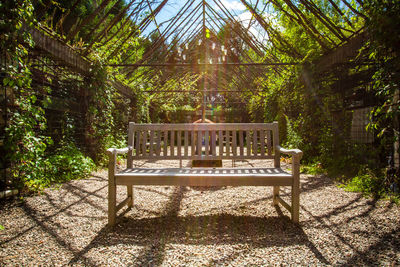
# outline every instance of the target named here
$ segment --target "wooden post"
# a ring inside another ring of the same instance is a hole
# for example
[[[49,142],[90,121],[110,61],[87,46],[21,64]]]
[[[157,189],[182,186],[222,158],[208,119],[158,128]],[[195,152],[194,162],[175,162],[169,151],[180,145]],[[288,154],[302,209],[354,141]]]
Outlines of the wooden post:
[[[115,164],[116,160],[116,153],[110,153],[109,156],[109,162],[108,171],[109,169],[108,178],[108,222],[109,226],[114,226],[116,222],[116,193],[115,174],[116,168]]]
[[[273,129],[273,138],[274,156],[274,167],[276,168],[280,168],[280,153],[278,148],[279,144],[279,133],[278,122],[274,121],[273,124],[274,128]]]
[[[278,201],[277,197],[279,197],[279,193],[280,187],[278,186],[273,186],[273,205],[278,205]]]
[[[300,160],[298,155],[293,155],[292,160],[292,168],[293,182],[292,186],[291,207],[291,213],[292,221],[295,223],[299,223],[299,216],[300,196]]]
[[[128,137],[128,146],[133,148],[134,146],[134,122],[130,122],[129,124]],[[131,200],[128,203],[128,208],[132,208],[133,204],[134,204],[133,197],[133,187],[132,185],[128,185],[127,188],[127,195],[128,199],[130,196]],[[128,151],[127,158],[127,168],[133,168],[133,161],[132,157],[133,149],[129,149]]]
[[[276,168],[280,168],[280,153],[278,148],[279,144],[279,133],[278,122],[274,121],[273,124],[272,136],[273,140],[274,156],[274,167]],[[278,200],[280,187],[278,186],[274,186],[273,189],[273,205],[278,205]]]

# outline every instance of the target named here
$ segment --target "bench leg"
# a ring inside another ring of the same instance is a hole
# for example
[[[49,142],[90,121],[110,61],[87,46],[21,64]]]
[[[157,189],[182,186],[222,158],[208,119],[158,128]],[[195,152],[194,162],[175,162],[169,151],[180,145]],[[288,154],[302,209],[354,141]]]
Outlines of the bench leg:
[[[116,221],[116,185],[110,182],[109,181],[108,194],[108,223],[110,226],[114,226]]]
[[[116,155],[110,155],[109,165],[108,180],[108,222],[109,226],[114,226],[116,222],[116,193],[115,172],[115,161]]]
[[[279,196],[279,192],[280,188],[279,186],[273,186],[273,205],[278,205],[278,201],[277,197]]]
[[[293,158],[292,167],[293,174],[293,178],[291,202],[291,206],[292,210],[291,211],[292,221],[295,223],[299,223],[299,218],[300,198],[300,168],[299,159],[297,158]]]
[[[131,200],[132,201],[129,201],[127,205],[128,205],[128,208],[132,208],[133,204],[134,204],[133,195],[133,187],[132,185],[128,185],[127,188],[127,193],[128,199],[130,196]]]
[[[299,223],[299,204],[300,200],[299,187],[297,186],[292,186],[291,206],[292,210],[291,214],[292,220],[295,223]]]

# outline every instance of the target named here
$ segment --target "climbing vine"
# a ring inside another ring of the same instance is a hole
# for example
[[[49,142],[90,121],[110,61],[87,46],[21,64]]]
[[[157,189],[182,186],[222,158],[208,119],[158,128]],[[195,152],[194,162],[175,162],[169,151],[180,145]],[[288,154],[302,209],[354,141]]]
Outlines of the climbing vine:
[[[113,135],[113,129],[115,126],[115,122],[113,114],[115,107],[114,100],[116,93],[115,89],[108,83],[112,78],[106,68],[102,66],[100,62],[93,64],[91,68],[90,78],[85,80],[86,85],[85,86],[89,91],[86,119],[87,129],[86,127],[87,137],[87,141],[92,147],[91,156],[100,164],[105,164],[106,157],[105,152],[107,148],[114,146],[120,146],[120,143],[125,139],[118,136]]]
[[[2,66],[2,71],[7,74],[3,79],[2,84],[8,92],[15,108],[10,117],[8,127],[6,127],[6,149],[9,151],[8,158],[12,163],[11,174],[14,178],[18,178],[23,176],[25,181],[30,185],[34,186],[45,172],[45,168],[42,164],[42,160],[47,145],[51,140],[38,134],[42,130],[46,128],[46,120],[44,117],[44,110],[40,107],[36,105],[37,97],[31,87],[31,75],[27,61],[28,48],[32,46],[33,41],[29,34],[22,30],[25,24],[34,22],[32,15],[33,9],[31,1],[8,1],[1,4],[1,12],[6,18],[1,21],[0,27],[5,33],[1,39],[1,46],[3,47],[6,59]]]
[[[4,33],[0,38],[1,46],[4,50],[5,56],[1,71],[6,74],[1,81],[8,95],[7,110],[8,115],[5,131],[5,148],[7,152],[6,158],[10,163],[10,174],[15,187],[22,189],[39,190],[50,185],[55,182],[60,182],[85,176],[93,169],[94,165],[91,159],[85,157],[73,143],[64,143],[62,147],[57,148],[52,154],[47,151],[53,144],[52,139],[44,133],[48,124],[45,115],[45,108],[51,103],[49,98],[40,99],[38,93],[32,86],[32,75],[30,70],[31,66],[28,60],[29,50],[33,45],[33,41],[26,28],[34,26],[33,9],[31,1],[8,1],[0,3],[0,12],[5,18],[0,21],[0,29]],[[49,88],[43,87],[44,93],[49,93]]]

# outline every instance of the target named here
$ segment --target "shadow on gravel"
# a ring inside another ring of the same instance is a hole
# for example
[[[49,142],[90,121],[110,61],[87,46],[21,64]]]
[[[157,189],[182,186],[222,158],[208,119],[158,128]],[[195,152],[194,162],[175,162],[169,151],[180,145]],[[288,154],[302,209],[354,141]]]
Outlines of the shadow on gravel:
[[[268,218],[245,216],[237,216],[226,214],[218,214],[220,215],[200,216],[190,216],[182,217],[174,215],[168,215],[160,217],[139,219],[135,219],[123,218],[113,230],[104,228],[92,242],[81,251],[77,257],[70,261],[70,264],[82,260],[80,257],[84,255],[92,249],[98,247],[118,246],[119,244],[144,246],[141,253],[135,256],[137,264],[149,262],[151,259],[155,265],[163,263],[165,247],[168,244],[203,245],[227,245],[248,244],[252,248],[275,247],[281,247],[297,245],[306,245],[322,263],[328,264],[328,262],[317,248],[309,239],[301,227],[294,225],[288,217],[272,217]],[[218,264],[226,264],[231,257],[227,257],[227,262],[218,261]]]
[[[121,244],[141,247],[140,252],[133,255],[135,265],[148,265],[151,259],[151,265],[160,265],[166,256],[169,244],[200,245],[231,245],[244,244],[248,245],[249,249],[275,247],[284,247],[300,245],[307,247],[322,264],[333,264],[326,253],[326,248],[313,236],[308,236],[304,229],[311,228],[322,228],[327,231],[329,235],[338,240],[337,246],[347,247],[354,252],[352,257],[335,264],[352,265],[368,265],[376,259],[376,255],[394,248],[400,248],[400,227],[376,235],[370,232],[363,232],[359,229],[354,229],[353,234],[362,234],[374,236],[376,240],[367,250],[361,250],[348,238],[348,234],[340,231],[343,226],[352,223],[354,219],[362,217],[366,224],[370,224],[375,228],[380,227],[370,214],[376,207],[376,201],[367,202],[368,206],[362,214],[352,213],[360,204],[361,194],[343,204],[316,216],[307,206],[301,205],[301,214],[308,214],[309,220],[302,220],[303,227],[293,224],[288,217],[283,214],[280,208],[276,207],[277,216],[259,217],[244,215],[236,215],[225,213],[210,215],[194,214],[186,216],[179,216],[181,204],[188,187],[175,187],[173,193],[169,194],[169,201],[163,210],[153,217],[135,218],[135,212],[129,216],[125,216],[128,210],[123,211],[119,216],[117,225],[112,229],[106,226],[94,233],[94,238],[87,244],[78,248],[74,239],[69,236],[60,235],[57,229],[64,226],[52,222],[52,218],[61,213],[65,213],[77,220],[76,223],[80,223],[79,218],[83,217],[95,220],[101,219],[106,221],[104,217],[100,218],[71,213],[70,209],[75,206],[85,204],[94,210],[100,210],[107,214],[105,209],[91,200],[91,196],[107,201],[99,192],[106,189],[107,185],[103,184],[91,191],[72,184],[65,184],[64,189],[78,198],[61,207],[47,195],[45,200],[55,207],[55,212],[50,214],[45,211],[31,207],[21,202],[22,208],[26,214],[36,224],[0,243],[2,247],[12,240],[22,237],[30,232],[33,228],[39,227],[45,232],[60,246],[71,252],[73,257],[68,264],[82,263],[89,266],[98,265],[90,256],[90,251],[95,249],[116,247]],[[329,178],[323,177],[312,177],[302,182],[302,192],[306,193],[332,184]],[[228,265],[243,253],[243,251],[234,250],[210,264]],[[340,215],[351,213],[338,223],[333,223],[332,219]],[[145,190],[155,193],[161,193],[149,187],[137,187],[138,190]],[[272,198],[269,196],[244,203],[243,205],[257,201],[262,201]],[[69,200],[64,195],[61,199]],[[323,247],[325,252],[321,252]]]
[[[177,187],[163,213],[160,217],[144,218],[138,219],[120,216],[117,225],[112,229],[104,227],[93,240],[74,257],[69,263],[70,264],[87,260],[84,255],[96,247],[109,247],[121,245],[137,245],[143,247],[142,251],[135,258],[135,264],[144,264],[152,260],[152,265],[158,265],[162,263],[165,255],[165,248],[167,244],[212,245],[228,245],[247,244],[254,248],[290,246],[304,244],[309,248],[322,263],[328,264],[328,262],[300,227],[292,223],[288,217],[283,215],[282,211],[277,206],[278,217],[267,217],[239,216],[228,214],[224,214],[200,216],[178,216],[180,204],[186,190],[186,187]],[[235,258],[234,254],[218,260],[217,264],[226,264]]]
[[[310,176],[305,179],[302,179],[301,184],[301,190],[300,188],[301,193],[308,192],[310,192],[321,189],[322,188],[333,185],[334,183],[331,179],[323,175],[320,175],[316,176]]]

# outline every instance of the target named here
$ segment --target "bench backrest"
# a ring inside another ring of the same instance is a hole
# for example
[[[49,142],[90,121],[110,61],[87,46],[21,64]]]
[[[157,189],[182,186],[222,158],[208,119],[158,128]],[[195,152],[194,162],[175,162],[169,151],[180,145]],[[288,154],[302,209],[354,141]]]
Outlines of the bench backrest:
[[[128,162],[134,159],[170,160],[174,159],[185,160],[205,160],[228,159],[275,159],[275,167],[279,167],[279,153],[275,153],[275,147],[279,145],[279,134],[277,122],[269,123],[217,123],[213,124],[207,123],[185,124],[136,124],[131,122],[129,125],[128,140],[128,145],[133,147],[133,153],[128,156]]]

